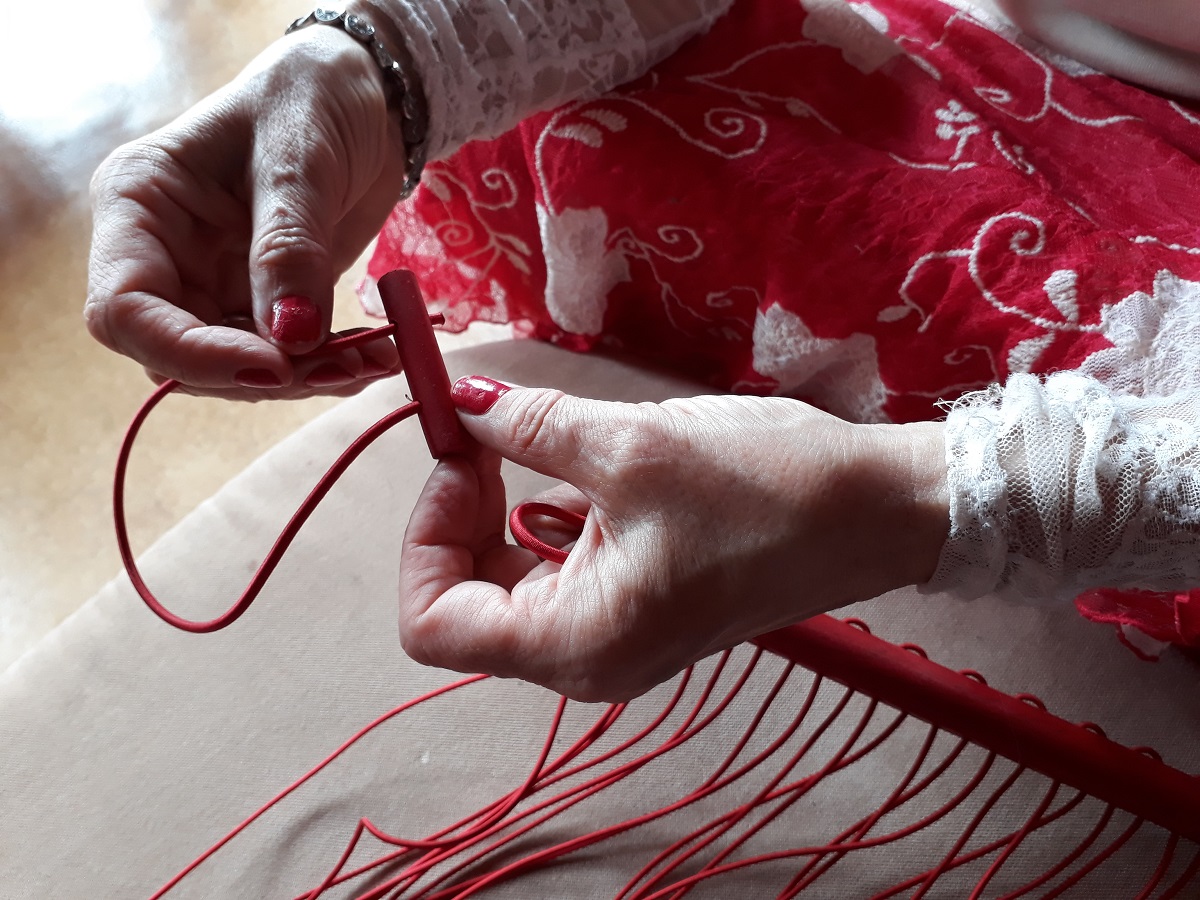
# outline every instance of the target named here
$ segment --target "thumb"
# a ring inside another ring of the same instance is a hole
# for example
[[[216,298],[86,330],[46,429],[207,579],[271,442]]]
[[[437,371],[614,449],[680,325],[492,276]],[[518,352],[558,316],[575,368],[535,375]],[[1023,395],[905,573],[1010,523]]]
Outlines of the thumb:
[[[572,484],[586,491],[605,466],[604,454],[613,447],[613,435],[622,433],[629,405],[579,398],[555,389],[516,387],[479,374],[458,379],[452,387],[452,396],[465,428],[481,444],[519,465]]]
[[[252,213],[253,227],[249,266],[253,313],[259,333],[290,354],[301,354],[321,345],[330,331],[333,301],[332,238],[327,225],[338,218],[331,183],[334,176],[320,160],[320,150],[293,134],[281,133],[281,129],[267,129],[255,154]]]

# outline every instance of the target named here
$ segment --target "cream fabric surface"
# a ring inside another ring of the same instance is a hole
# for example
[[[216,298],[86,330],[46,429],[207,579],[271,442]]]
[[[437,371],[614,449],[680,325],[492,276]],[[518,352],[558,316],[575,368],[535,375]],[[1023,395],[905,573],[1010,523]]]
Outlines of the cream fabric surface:
[[[411,664],[399,650],[395,624],[397,552],[409,509],[431,465],[415,423],[405,424],[369,449],[318,509],[255,606],[235,626],[214,635],[194,636],[172,630],[147,612],[121,576],[0,677],[0,895],[6,898],[145,897],[235,824],[377,714],[453,677]],[[302,790],[184,883],[171,897],[287,898],[313,886],[336,857],[359,815],[392,832],[420,837],[517,785],[540,745],[555,698],[529,685],[491,681],[382,729],[318,782]],[[896,640],[915,640],[950,667],[976,667],[1003,690],[1037,692],[1066,719],[1093,719],[1126,744],[1150,743],[1185,771],[1200,772],[1198,669],[1181,656],[1168,653],[1160,664],[1142,664],[1117,644],[1109,630],[1084,622],[1069,608],[1009,607],[988,597],[969,604],[904,592],[862,606],[876,631]],[[172,609],[196,617],[224,609],[314,479],[356,434],[403,399],[405,385],[396,379],[347,402],[272,450],[143,555],[144,575]],[[590,396],[652,400],[694,392],[674,379],[532,342],[490,344],[449,355],[452,376],[478,371],[525,384],[552,383]],[[663,823],[485,897],[611,897],[628,876],[628,859],[641,859],[679,827]],[[709,742],[656,768],[653,779],[618,789],[562,827],[617,819],[677,796],[704,776],[744,730],[749,712],[741,706]],[[772,838],[787,846],[828,832],[858,804],[887,792],[912,755],[910,736],[802,804],[788,829]],[[949,831],[928,836],[912,848],[869,854],[835,870],[814,896],[860,898],[902,869],[910,853],[930,864],[945,850]],[[720,881],[695,896],[763,896],[781,883],[780,869],[767,867],[741,882]],[[513,502],[537,486],[538,478],[512,471]],[[1105,880],[1105,897],[1133,896],[1119,871]],[[1038,795],[1013,801],[1008,823],[1021,823]],[[781,697],[779,716],[796,708],[798,692]],[[642,709],[662,707],[663,688]],[[1150,859],[1152,841],[1131,851]],[[1065,836],[1044,851],[1065,853]],[[1039,871],[1036,858],[1013,875]],[[940,887],[928,896],[966,896]]]

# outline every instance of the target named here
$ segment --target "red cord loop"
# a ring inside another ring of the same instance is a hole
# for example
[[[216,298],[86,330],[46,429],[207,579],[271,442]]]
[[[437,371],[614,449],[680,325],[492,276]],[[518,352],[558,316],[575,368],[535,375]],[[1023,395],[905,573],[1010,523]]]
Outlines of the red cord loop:
[[[124,486],[131,447],[147,416],[160,401],[179,386],[178,381],[168,381],[159,386],[138,411],[128,429],[119,451],[114,480],[113,509],[117,541],[122,561],[136,591],[150,609],[167,623],[191,633],[206,633],[222,629],[238,619],[258,595],[302,525],[350,464],[379,436],[413,414],[418,414],[432,456],[437,459],[465,450],[470,442],[458,421],[447,373],[431,326],[445,323],[442,315],[429,316],[413,273],[398,269],[379,278],[379,293],[390,324],[333,338],[306,356],[324,355],[390,336],[394,340],[412,392],[413,401],[383,417],[352,443],[311,491],[267,554],[242,595],[224,614],[207,621],[187,620],[170,612],[154,597],[138,571],[127,534],[124,505]]]
[[[134,442],[146,418],[156,405],[180,384],[175,381],[167,381],[158,387],[138,411],[131,423],[119,451],[114,480],[113,508],[116,537],[121,558],[134,589],[150,609],[160,618],[179,629],[193,633],[209,633],[222,629],[237,620],[252,604],[304,523],[337,480],[357,457],[378,437],[395,425],[418,412],[420,404],[414,402],[401,407],[379,420],[351,444],[317,483],[275,541],[242,594],[226,612],[210,620],[198,621],[183,618],[166,609],[149,589],[139,571],[130,545],[125,518],[124,490],[129,457]]]
[[[516,506],[511,512],[509,521],[510,529],[516,542],[545,560],[561,564],[567,560],[568,551],[548,544],[536,536],[527,524],[528,517],[539,516],[553,519],[575,530],[575,539],[581,532],[586,519],[584,515],[556,507],[550,504],[539,502],[530,502]]]

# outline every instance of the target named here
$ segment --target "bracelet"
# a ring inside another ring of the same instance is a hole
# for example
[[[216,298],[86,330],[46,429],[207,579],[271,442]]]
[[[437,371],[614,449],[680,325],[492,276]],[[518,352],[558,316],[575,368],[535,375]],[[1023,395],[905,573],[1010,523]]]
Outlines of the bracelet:
[[[422,84],[406,48],[401,46],[399,60],[376,38],[376,29],[361,16],[334,9],[317,8],[306,16],[299,18],[288,27],[285,33],[289,34],[314,24],[338,26],[366,47],[371,53],[383,72],[388,104],[399,109],[402,134],[408,167],[400,199],[410,196],[420,180],[426,161],[428,130],[428,109]]]

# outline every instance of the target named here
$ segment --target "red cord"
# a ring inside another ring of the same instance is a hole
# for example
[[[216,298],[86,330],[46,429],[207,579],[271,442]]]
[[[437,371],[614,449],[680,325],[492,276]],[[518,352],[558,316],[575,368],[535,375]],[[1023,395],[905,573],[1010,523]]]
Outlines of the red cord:
[[[585,516],[574,512],[561,509],[550,504],[538,502],[528,502],[516,506],[510,514],[509,525],[514,538],[520,545],[534,552],[542,559],[560,564],[565,562],[569,552],[546,543],[536,536],[527,524],[527,517],[540,516],[554,519],[576,530],[581,530],[586,520]]]
[[[186,619],[165,608],[149,589],[139,571],[130,545],[125,518],[124,492],[127,466],[133,444],[147,416],[165,397],[180,385],[175,381],[167,381],[158,387],[138,411],[128,429],[119,451],[114,478],[113,509],[116,537],[121,558],[134,589],[150,609],[163,620],[177,628],[192,633],[207,633],[219,630],[233,623],[248,609],[260,592],[302,526],[337,480],[357,457],[376,439],[395,425],[418,412],[419,403],[409,403],[383,417],[355,440],[320,479],[287,524],[266,555],[243,593],[226,612],[211,620],[197,621]],[[341,340],[350,340],[372,334],[369,332]]]
[[[441,695],[483,680],[489,677],[485,675],[473,675],[436,689],[398,706],[378,717],[358,731],[324,759],[258,809],[176,875],[153,895],[149,900],[158,900],[177,885],[184,878],[269,810],[312,778],[329,765],[363,737],[381,725],[411,708]]]

